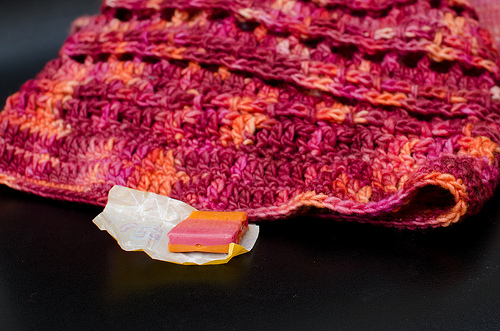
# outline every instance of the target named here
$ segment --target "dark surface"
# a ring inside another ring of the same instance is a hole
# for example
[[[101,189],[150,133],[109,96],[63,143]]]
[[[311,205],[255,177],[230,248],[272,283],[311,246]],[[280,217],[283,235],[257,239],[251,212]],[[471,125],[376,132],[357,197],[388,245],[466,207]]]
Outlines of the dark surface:
[[[199,267],[175,265],[150,259],[145,253],[124,252],[106,232],[102,232],[91,222],[102,208],[40,198],[0,186],[0,330],[71,329],[152,329],[184,330],[337,329],[366,329],[377,330],[400,329],[499,330],[500,323],[500,194],[488,203],[482,213],[450,228],[419,232],[399,231],[365,225],[305,218],[261,224],[261,234],[253,251],[234,259],[228,265]],[[15,92],[25,80],[33,77],[49,59],[55,57],[69,30],[70,22],[78,16],[98,12],[100,1],[52,0],[35,2],[21,1],[2,4],[0,15],[0,101]]]

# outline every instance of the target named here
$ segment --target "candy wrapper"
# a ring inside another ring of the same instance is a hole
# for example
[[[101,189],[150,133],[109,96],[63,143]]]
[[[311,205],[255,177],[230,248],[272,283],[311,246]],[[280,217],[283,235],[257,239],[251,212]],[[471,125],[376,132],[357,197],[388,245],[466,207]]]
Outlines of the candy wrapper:
[[[116,239],[123,250],[128,251],[142,250],[154,259],[180,264],[195,265],[221,264],[226,263],[233,257],[250,251],[257,240],[259,229],[257,225],[249,224],[249,227],[240,244],[231,244],[227,254],[193,252],[189,253],[171,253],[168,249],[168,232],[177,224],[188,217],[196,209],[181,201],[152,193],[132,189],[121,186],[115,186],[109,191],[108,201],[104,211],[96,217],[93,221],[101,230],[105,230]]]

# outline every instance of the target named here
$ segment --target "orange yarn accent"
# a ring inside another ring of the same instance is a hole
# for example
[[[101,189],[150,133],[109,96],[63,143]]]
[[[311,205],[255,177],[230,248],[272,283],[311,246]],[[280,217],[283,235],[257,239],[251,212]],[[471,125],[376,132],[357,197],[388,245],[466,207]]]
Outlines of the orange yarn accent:
[[[492,142],[489,138],[481,136],[475,137],[474,138],[470,137],[461,137],[458,142],[461,147],[457,154],[467,154],[476,157],[484,157],[488,158],[490,164],[495,160],[495,154],[500,152],[500,147],[496,143]]]
[[[164,44],[159,44],[161,45],[156,45],[151,51],[152,54],[156,56],[180,60],[183,59],[182,54],[186,51],[186,47],[182,47],[178,48],[173,46],[167,46]]]
[[[253,144],[252,140],[248,139],[244,139],[244,134],[245,132],[251,135],[254,135],[257,129],[263,128],[265,123],[270,119],[267,116],[259,113],[255,114],[248,113],[246,112],[242,112],[241,116],[237,116],[233,121],[231,132],[230,130],[231,139],[236,145],[245,144],[243,145]],[[221,128],[221,132],[223,132],[223,128]],[[223,139],[222,134],[220,139]],[[224,136],[227,137],[227,134]]]
[[[464,30],[465,22],[465,18],[461,16],[454,17],[454,15],[450,12],[446,12],[444,15],[444,24],[449,28],[452,33],[456,35],[460,35],[463,34]]]
[[[71,85],[61,84],[59,88],[61,93],[54,94],[51,90],[38,97],[32,105],[37,107],[35,109],[27,107],[25,113],[21,116],[17,115],[9,110],[13,109],[19,102],[19,95],[14,95],[7,103],[4,111],[0,115],[0,121],[8,120],[11,124],[19,124],[21,131],[29,129],[30,135],[37,132],[50,138],[54,136],[58,138],[64,137],[72,132],[69,124],[65,124],[62,119],[58,119],[60,111],[56,106],[57,102],[69,96],[61,90],[72,91]],[[46,87],[52,88],[52,83]]]
[[[467,211],[466,199],[467,199],[466,187],[461,179],[456,179],[453,175],[436,172],[432,172],[424,177],[424,180],[427,184],[439,186],[447,190],[454,196],[455,206],[446,214],[435,217],[434,225],[447,226],[458,221]]]
[[[365,94],[366,98],[376,105],[382,105],[395,106],[400,107],[401,105],[402,104],[398,101],[401,100],[405,99],[408,97],[406,95],[402,93],[397,92],[399,93],[392,94],[388,92],[382,92],[381,94],[375,91],[371,91]]]
[[[355,200],[361,203],[368,203],[372,195],[372,187],[370,186],[363,186],[355,195]]]
[[[443,60],[449,61],[453,61],[456,56],[457,51],[451,47],[440,47],[439,45],[433,44],[429,44],[425,46],[425,47],[428,52],[428,56],[434,61],[439,62],[445,61]]]
[[[336,103],[328,108],[325,102],[321,102],[316,105],[316,109],[318,109],[316,113],[316,119],[329,121],[336,123],[341,123],[345,120],[346,114],[350,113],[351,111],[350,107],[340,103]]]
[[[220,66],[217,73],[214,73],[214,75],[216,75],[218,74],[221,78],[223,80],[227,79],[230,75],[230,73],[227,67],[223,66]]]
[[[255,28],[254,32],[253,32],[259,42],[262,42],[267,35],[267,29],[263,26],[261,25],[256,28]]]
[[[172,185],[179,180],[185,181],[189,180],[189,176],[184,172],[177,172],[175,168],[175,160],[173,154],[173,150],[169,150],[165,155],[161,148],[157,148],[148,154],[142,161],[141,166],[136,166],[135,172],[131,177],[137,179],[137,185],[135,185],[129,180],[128,185],[136,189],[158,193],[164,195],[170,195]]]
[[[298,203],[298,204],[306,206],[310,206],[320,208],[324,208],[322,201],[326,199],[328,196],[324,194],[317,194],[313,191],[309,191],[300,194],[296,196],[290,200],[290,204],[294,204]]]

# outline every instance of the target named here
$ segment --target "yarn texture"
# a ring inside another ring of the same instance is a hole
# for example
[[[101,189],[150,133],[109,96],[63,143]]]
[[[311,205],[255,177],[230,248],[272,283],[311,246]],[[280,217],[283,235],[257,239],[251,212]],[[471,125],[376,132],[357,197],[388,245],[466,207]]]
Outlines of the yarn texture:
[[[492,195],[499,179],[500,105],[499,55],[492,36],[479,25],[474,8],[465,0],[170,0],[105,0],[99,15],[77,18],[58,58],[51,61],[35,79],[30,80],[8,99],[0,117],[0,183],[46,197],[103,205],[113,184],[163,194],[183,201],[200,210],[247,211],[251,221],[284,218],[304,213],[325,218],[358,221],[408,229],[447,226],[477,212]]]
[[[471,4],[476,11],[480,19],[479,21],[481,26],[488,29],[496,44],[497,48],[500,47],[500,2],[497,0],[471,0]]]

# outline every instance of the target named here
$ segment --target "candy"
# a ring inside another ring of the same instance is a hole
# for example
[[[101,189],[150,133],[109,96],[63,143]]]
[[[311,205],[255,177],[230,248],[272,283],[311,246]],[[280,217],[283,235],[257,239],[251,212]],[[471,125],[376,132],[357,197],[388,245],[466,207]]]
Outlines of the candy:
[[[225,212],[193,211],[189,217],[175,226],[168,234],[169,242],[168,247],[170,252],[191,252],[195,251],[200,252],[223,253],[228,253],[230,244],[232,243],[239,244],[248,227],[247,212]]]

